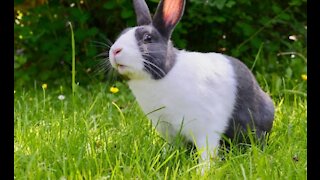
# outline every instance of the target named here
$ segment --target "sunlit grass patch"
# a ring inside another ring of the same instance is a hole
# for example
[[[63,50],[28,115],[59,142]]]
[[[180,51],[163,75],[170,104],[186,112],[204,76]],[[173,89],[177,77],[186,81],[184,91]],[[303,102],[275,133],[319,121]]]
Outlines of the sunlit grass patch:
[[[269,138],[268,145],[262,148],[257,144],[246,145],[246,148],[240,148],[236,145],[229,151],[220,150],[219,155],[212,164],[210,170],[201,175],[199,171],[198,156],[194,150],[189,150],[186,146],[178,144],[170,145],[158,136],[134,99],[127,86],[121,83],[116,83],[116,87],[122,89],[116,93],[110,92],[112,85],[104,84],[98,84],[85,89],[79,88],[75,96],[76,106],[72,107],[71,89],[51,86],[46,89],[44,98],[41,86],[36,89],[27,91],[16,88],[15,92],[14,127],[14,142],[15,178],[20,179],[57,179],[61,178],[72,179],[126,179],[130,178],[147,179],[196,179],[200,176],[204,179],[293,179],[306,179],[306,112],[307,108],[305,96],[287,93],[279,98],[275,98],[276,112],[274,126]]]

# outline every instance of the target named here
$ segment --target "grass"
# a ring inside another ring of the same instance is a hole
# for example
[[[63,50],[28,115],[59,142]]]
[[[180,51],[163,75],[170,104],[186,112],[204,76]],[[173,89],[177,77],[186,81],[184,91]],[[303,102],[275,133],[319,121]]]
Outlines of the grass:
[[[189,149],[177,139],[175,144],[169,144],[159,137],[146,117],[142,112],[126,85],[121,83],[115,84],[121,91],[108,84],[98,84],[84,88],[75,85],[75,58],[74,37],[71,23],[69,23],[71,32],[72,50],[72,89],[66,89],[62,86],[53,88],[43,83],[40,89],[36,83],[34,89],[21,89],[15,90],[14,109],[14,179],[138,179],[269,179],[306,179],[307,162],[306,157],[306,117],[307,103],[304,82],[297,82],[297,79],[292,80],[292,70],[287,70],[286,80],[275,75],[257,73],[257,78],[265,89],[273,96],[276,107],[276,112],[274,126],[269,138],[268,145],[263,148],[258,144],[254,143],[243,146],[232,145],[229,151],[220,149],[219,156],[214,159],[209,170],[200,175],[201,166],[198,162],[198,156],[196,152]],[[262,47],[262,44],[251,68],[252,71],[257,62],[262,63],[266,61],[258,61]],[[272,81],[271,86],[266,82],[265,75]],[[260,66],[266,68],[266,64]]]
[[[306,141],[307,124],[306,117],[307,103],[306,96],[302,93],[290,93],[284,90],[278,96],[276,92],[270,92],[274,97],[274,101],[276,105],[276,116],[273,129],[269,139],[268,146],[262,149],[256,144],[249,145],[244,150],[235,146],[228,152],[221,151],[219,157],[215,159],[210,169],[202,175],[198,173],[198,156],[181,144],[171,145],[161,139],[153,129],[149,121],[142,112],[125,84],[117,83],[119,93],[112,93],[108,90],[112,85],[104,84],[98,84],[84,88],[79,86],[75,95],[75,106],[73,106],[71,90],[65,87],[56,87],[48,85],[47,89],[42,89],[40,85],[35,85],[35,89],[16,89],[14,103],[14,179],[165,179],[203,179],[306,179],[307,162],[306,157],[307,150]],[[265,85],[263,89],[271,89],[277,82],[273,84]],[[65,100],[58,99],[58,95],[65,95]]]

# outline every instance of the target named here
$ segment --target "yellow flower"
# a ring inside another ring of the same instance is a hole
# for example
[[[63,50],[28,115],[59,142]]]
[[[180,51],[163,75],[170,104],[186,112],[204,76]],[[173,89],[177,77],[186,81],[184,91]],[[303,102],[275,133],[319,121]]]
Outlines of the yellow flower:
[[[23,15],[23,13],[22,12],[18,10],[17,13],[17,17],[16,18],[20,20],[22,19]]]
[[[117,87],[113,86],[110,88],[110,92],[115,93],[119,92],[119,89]]]
[[[306,74],[302,74],[301,77],[305,82],[307,79],[307,75]]]
[[[42,88],[43,90],[47,89],[47,84],[45,83],[46,84],[42,84]]]

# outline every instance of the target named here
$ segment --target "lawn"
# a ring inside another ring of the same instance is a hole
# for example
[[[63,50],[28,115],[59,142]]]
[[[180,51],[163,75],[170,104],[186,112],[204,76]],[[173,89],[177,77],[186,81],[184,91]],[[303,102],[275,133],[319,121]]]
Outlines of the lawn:
[[[51,85],[45,86],[35,83],[34,88],[25,89],[16,87],[14,103],[14,179],[167,179],[306,179],[307,163],[307,147],[306,143],[307,123],[306,116],[307,106],[306,93],[298,91],[285,89],[285,85],[290,83],[284,81],[279,90],[280,94],[275,92],[272,87],[276,86],[277,82],[267,85],[259,78],[262,87],[272,95],[276,108],[274,126],[269,138],[268,145],[263,148],[254,143],[243,148],[233,145],[229,152],[220,150],[219,155],[213,162],[210,169],[203,174],[199,174],[198,155],[183,144],[170,145],[158,136],[134,99],[126,84],[119,82],[115,83],[120,92],[110,91],[111,84],[102,83],[85,87],[77,86],[73,102],[71,87]]]

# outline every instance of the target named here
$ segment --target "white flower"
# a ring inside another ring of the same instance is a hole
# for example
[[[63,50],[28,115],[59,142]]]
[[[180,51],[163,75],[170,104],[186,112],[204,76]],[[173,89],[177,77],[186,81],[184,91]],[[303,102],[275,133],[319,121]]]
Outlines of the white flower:
[[[290,40],[297,41],[297,36],[295,35],[290,35],[289,38]]]
[[[64,95],[60,95],[59,94],[58,99],[62,101],[63,99],[64,101],[65,97]]]

